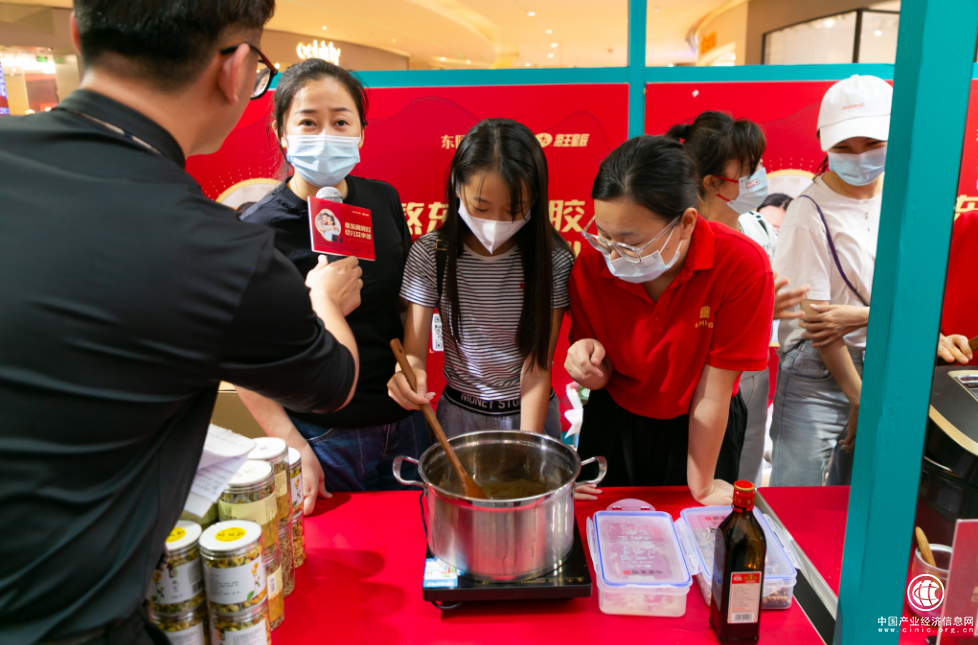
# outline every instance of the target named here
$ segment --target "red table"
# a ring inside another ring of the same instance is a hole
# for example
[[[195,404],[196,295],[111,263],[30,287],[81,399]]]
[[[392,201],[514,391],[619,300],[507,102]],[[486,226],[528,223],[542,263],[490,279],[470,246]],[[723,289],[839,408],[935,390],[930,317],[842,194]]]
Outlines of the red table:
[[[307,562],[297,571],[295,591],[285,601],[285,621],[273,634],[273,645],[312,643],[446,643],[503,643],[507,645],[593,642],[654,643],[658,645],[718,643],[708,625],[709,611],[694,583],[689,592],[685,617],[678,618],[654,618],[605,615],[599,611],[596,583],[591,597],[560,601],[505,601],[463,604],[460,608],[443,612],[422,599],[421,585],[425,553],[425,541],[418,502],[419,492],[382,492],[354,494],[341,493],[318,503],[315,514],[305,519]],[[607,489],[598,502],[577,502],[577,520],[583,536],[585,518],[620,498],[637,497],[678,518],[680,509],[697,505],[685,487]],[[762,642],[821,645],[822,641],[796,603],[789,610],[763,612],[761,624]]]
[[[759,494],[780,522],[788,531],[807,559],[822,577],[837,599],[840,585],[850,488],[846,486],[825,486],[821,487],[766,487],[759,489]],[[904,645],[925,645],[927,636],[936,634],[936,628],[915,626],[907,622],[916,619],[904,598],[901,631],[900,643]],[[909,573],[912,548],[908,543],[908,554],[907,569]]]

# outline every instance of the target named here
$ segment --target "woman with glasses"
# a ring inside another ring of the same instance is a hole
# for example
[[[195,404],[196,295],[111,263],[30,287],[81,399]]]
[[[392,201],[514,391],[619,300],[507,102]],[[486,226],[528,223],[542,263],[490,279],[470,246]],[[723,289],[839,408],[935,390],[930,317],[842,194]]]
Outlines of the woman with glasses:
[[[363,284],[360,306],[346,317],[359,348],[360,370],[354,397],[346,407],[331,414],[299,413],[238,387],[240,397],[267,434],[285,439],[302,457],[305,511],[312,512],[317,493],[327,495],[327,491],[356,491],[401,488],[393,478],[391,464],[395,455],[418,457],[431,444],[423,415],[402,409],[387,396],[386,386],[393,360],[388,342],[404,334],[398,295],[411,238],[397,190],[387,183],[350,175],[358,160],[367,124],[367,98],[361,83],[345,69],[320,59],[310,59],[287,68],[274,94],[273,129],[285,156],[295,172],[275,190],[242,214],[242,221],[265,224],[276,230],[275,245],[304,275],[327,258],[312,251],[307,199],[325,187],[335,187],[344,203],[368,209],[371,217],[377,260],[360,264]],[[357,262],[353,259],[329,258],[331,262]],[[339,223],[334,220],[332,225],[338,235]]]
[[[596,214],[583,233],[592,248],[583,248],[570,278],[571,347],[564,367],[578,384],[592,390],[584,415],[579,451],[582,457],[601,455],[608,457],[610,486],[687,485],[701,504],[730,504],[739,466],[741,437],[727,436],[726,426],[734,384],[741,372],[763,369],[767,363],[774,298],[773,277],[767,256],[755,243],[723,225],[705,220],[697,212],[697,177],[693,163],[679,142],[662,137],[642,136],[623,143],[602,162],[592,190]]]

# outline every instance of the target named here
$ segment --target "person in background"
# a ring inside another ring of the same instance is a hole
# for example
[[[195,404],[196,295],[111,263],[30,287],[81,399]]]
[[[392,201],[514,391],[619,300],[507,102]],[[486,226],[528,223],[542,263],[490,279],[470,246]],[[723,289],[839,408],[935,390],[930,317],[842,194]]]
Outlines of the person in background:
[[[679,124],[670,129],[666,136],[683,142],[684,149],[694,162],[698,176],[697,197],[697,210],[708,220],[720,223],[747,236],[761,246],[770,262],[773,258],[777,239],[776,231],[756,209],[766,201],[768,183],[765,169],[761,161],[767,143],[759,125],[746,119],[735,119],[721,112],[707,111],[699,115],[692,124]],[[769,370],[767,365],[762,369],[742,373],[738,390],[732,398],[727,432],[744,437],[740,460],[739,479],[751,481],[760,487],[768,416]],[[776,285],[775,322],[762,321],[762,325],[768,329],[772,343],[777,339],[777,320],[784,317],[802,317],[802,313],[787,313],[786,309],[797,305],[805,299],[807,288],[783,290],[786,280]]]
[[[444,325],[445,390],[437,406],[437,417],[449,437],[482,429],[520,429],[559,438],[561,430],[558,402],[552,388],[552,361],[563,317],[568,304],[567,282],[574,259],[570,249],[551,224],[548,213],[548,175],[546,159],[538,140],[526,126],[507,119],[487,119],[475,125],[463,138],[454,155],[448,175],[446,220],[441,228],[418,239],[409,256],[400,294],[408,306],[403,346],[417,377],[417,390],[412,390],[399,366],[387,385],[392,399],[408,410],[417,410],[435,395],[428,391],[425,368],[434,307],[438,306]]]
[[[757,212],[761,214],[770,226],[772,226],[776,234],[779,230],[788,206],[793,201],[791,197],[783,193],[773,193],[768,195],[757,209]]]
[[[217,152],[251,100],[263,96],[276,70],[259,49],[263,28],[275,9],[273,0],[75,0],[69,30],[85,64],[80,87],[49,112],[0,119],[0,270],[11,278],[0,283],[0,523],[8,528],[0,542],[0,640],[5,645],[48,643],[97,645],[166,643],[165,633],[147,622],[143,601],[168,537],[181,514],[199,463],[220,380],[235,382],[298,410],[337,411],[352,398],[358,366],[357,345],[344,317],[359,305],[360,271],[355,260],[314,267],[303,280],[274,246],[272,232],[238,222],[234,211],[209,199],[184,167],[187,156]],[[69,203],[73,216],[56,222],[37,214],[62,212]]]
[[[766,367],[774,302],[774,283],[769,261],[760,246],[724,224],[706,221],[697,213],[698,184],[695,166],[679,142],[665,137],[643,136],[624,142],[602,162],[592,189],[596,212],[582,234],[591,246],[583,247],[570,279],[571,345],[564,367],[577,383],[592,390],[584,412],[579,449],[582,458],[603,454],[609,461],[607,486],[688,485],[694,498],[702,504],[729,504],[738,474],[743,436],[727,430],[735,384],[742,371],[758,371]]]
[[[366,137],[368,101],[362,85],[348,70],[316,57],[290,66],[283,74],[274,95],[273,128],[294,174],[242,215],[243,221],[268,225],[275,233],[275,246],[305,275],[327,258],[312,251],[307,199],[329,185],[339,190],[344,202],[370,211],[377,260],[361,264],[363,275],[362,305],[347,318],[360,351],[361,365],[355,396],[344,409],[328,414],[290,409],[239,386],[238,395],[267,434],[281,438],[301,453],[306,514],[312,513],[317,495],[329,496],[329,491],[355,491],[401,489],[392,474],[392,460],[399,455],[418,458],[431,443],[423,415],[406,411],[387,397],[386,384],[394,359],[388,343],[404,334],[398,298],[406,255],[411,239],[397,190],[388,183],[349,175],[359,160],[359,150]]]
[[[812,287],[801,308],[805,315],[804,320],[790,320],[780,325],[780,364],[771,431],[774,444],[771,486],[806,486],[849,483],[862,382],[861,378],[876,254],[892,93],[891,85],[874,76],[854,76],[832,85],[822,100],[816,133],[827,156],[814,183],[790,204],[779,234],[774,269],[795,283],[807,283]]]

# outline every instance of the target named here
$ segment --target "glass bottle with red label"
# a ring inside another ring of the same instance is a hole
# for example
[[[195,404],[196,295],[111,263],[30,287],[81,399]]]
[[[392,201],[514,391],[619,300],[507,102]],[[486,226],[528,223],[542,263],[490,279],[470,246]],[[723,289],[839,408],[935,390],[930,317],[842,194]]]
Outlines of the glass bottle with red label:
[[[746,481],[737,481],[734,485],[732,513],[717,527],[710,613],[710,625],[721,642],[757,642],[759,634],[761,600],[763,591],[766,550],[766,540],[762,529],[753,514],[755,490],[753,483]]]

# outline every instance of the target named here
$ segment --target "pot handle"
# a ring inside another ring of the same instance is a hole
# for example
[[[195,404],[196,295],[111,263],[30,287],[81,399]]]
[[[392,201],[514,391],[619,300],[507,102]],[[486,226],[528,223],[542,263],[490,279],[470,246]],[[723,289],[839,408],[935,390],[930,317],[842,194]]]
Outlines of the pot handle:
[[[414,464],[416,467],[419,463],[418,460],[408,457],[402,456],[398,456],[394,459],[392,468],[395,479],[401,484],[407,486],[415,486],[423,489],[424,487],[423,483],[418,481],[405,479],[401,473],[401,468],[404,461]]]
[[[597,457],[592,457],[581,462],[581,467],[592,463],[597,462],[599,466],[599,470],[598,475],[595,479],[583,482],[578,482],[575,487],[586,485],[590,485],[594,486],[600,483],[605,477],[607,473],[607,459],[601,456],[595,456]]]

